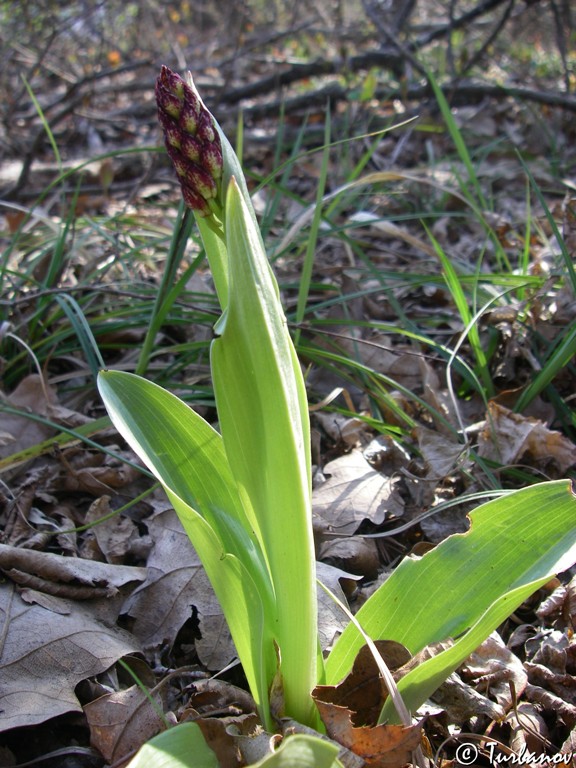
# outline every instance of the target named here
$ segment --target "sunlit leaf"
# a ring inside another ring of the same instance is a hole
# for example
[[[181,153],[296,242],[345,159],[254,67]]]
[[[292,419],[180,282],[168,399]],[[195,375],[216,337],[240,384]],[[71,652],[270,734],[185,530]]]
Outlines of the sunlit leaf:
[[[466,533],[451,536],[421,558],[406,558],[358,612],[357,619],[370,637],[401,642],[414,654],[430,643],[461,636],[452,647],[418,667],[401,680],[398,687],[408,707],[414,711],[473,650],[512,612],[555,573],[565,570],[576,561],[576,501],[569,481],[556,481],[530,487],[486,503],[471,513],[471,529]],[[337,642],[326,663],[327,684],[335,684],[349,672],[364,639],[351,623]],[[386,713],[392,720],[395,714],[387,709]]]

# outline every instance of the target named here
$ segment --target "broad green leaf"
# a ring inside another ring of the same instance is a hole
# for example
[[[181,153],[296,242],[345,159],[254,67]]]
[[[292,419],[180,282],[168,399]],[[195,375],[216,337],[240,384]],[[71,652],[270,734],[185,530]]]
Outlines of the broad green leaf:
[[[220,768],[220,764],[214,752],[206,743],[200,727],[195,723],[182,723],[154,737],[142,746],[126,768]]]
[[[569,481],[562,480],[536,485],[483,504],[470,515],[471,527],[468,532],[451,536],[421,558],[406,558],[357,613],[357,620],[372,639],[389,639],[401,642],[414,654],[430,643],[460,637],[454,646],[407,675],[398,685],[411,709],[415,708],[525,599],[554,574],[570,567],[576,560],[576,501]],[[326,663],[327,684],[337,684],[349,671],[364,639],[351,623],[337,642]]]
[[[200,416],[175,396],[155,384],[133,374],[115,371],[102,371],[98,378],[99,391],[115,426],[162,484],[168,488],[203,516],[220,534],[225,551],[234,553],[241,559],[247,558],[264,573],[265,566],[255,541],[250,536],[251,529],[243,506],[239,498],[220,435]]]
[[[142,747],[126,768],[219,768],[220,764],[214,752],[206,743],[200,727],[195,723],[182,723],[154,737]],[[285,739],[277,751],[254,764],[252,768],[343,768],[337,757],[339,749],[335,744],[310,735],[296,734]]]
[[[274,606],[266,600],[254,582],[254,573],[249,571],[236,556],[223,551],[220,541],[209,524],[188,505],[166,488],[167,494],[198,554],[224,613],[251,691],[265,726],[271,728],[271,715],[269,707],[269,683],[273,678],[276,667],[273,639],[269,625],[269,618]]]
[[[217,327],[220,337],[212,344],[211,359],[216,400],[226,455],[246,510],[253,513],[249,520],[266,556],[277,599],[273,627],[280,651],[286,711],[302,722],[311,724],[315,716],[310,693],[316,682],[317,620],[316,612],[315,561],[311,522],[311,499],[309,429],[305,387],[278,295],[278,289],[263,248],[260,234],[233,178],[229,185],[225,209],[225,229],[228,249],[230,293],[227,309]]]
[[[252,768],[342,768],[342,764],[337,758],[339,750],[337,745],[317,737],[305,734],[296,734],[286,738],[277,751],[254,764]]]
[[[493,631],[514,612],[517,607],[550,579],[548,576],[511,591],[494,602],[470,630],[463,635],[452,647],[419,665],[398,682],[398,690],[408,710],[414,713],[437,689],[487,637]],[[399,722],[391,701],[387,699],[380,717],[380,722]]]
[[[99,389],[114,425],[163,485],[204,566],[226,618],[252,692],[265,722],[269,722],[268,687],[276,666],[272,635],[267,626],[267,618],[274,614],[274,599],[266,566],[260,551],[244,526],[246,518],[237,497],[220,436],[197,414],[173,395],[148,381],[127,373],[104,371],[99,376]]]

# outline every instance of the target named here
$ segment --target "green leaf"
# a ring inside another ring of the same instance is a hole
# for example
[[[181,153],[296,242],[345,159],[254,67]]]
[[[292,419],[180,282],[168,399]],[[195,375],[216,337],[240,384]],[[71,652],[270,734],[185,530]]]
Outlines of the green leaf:
[[[276,667],[273,640],[266,620],[274,614],[274,597],[266,564],[257,542],[251,537],[246,515],[240,502],[223,447],[221,436],[197,414],[176,397],[154,384],[132,374],[110,371],[100,372],[98,381],[100,392],[114,425],[162,484],[197,551],[223,610],[252,692],[265,723],[269,724],[268,688]]]
[[[314,736],[303,734],[296,734],[285,739],[277,751],[254,764],[252,768],[342,768],[342,764],[337,758],[339,750],[337,745]]]
[[[217,295],[221,308],[225,310],[228,299],[229,290],[228,275],[228,256],[226,246],[224,240],[211,227],[207,219],[197,215],[195,217],[202,239],[210,267]]]
[[[249,570],[237,556],[224,552],[219,538],[205,520],[166,487],[167,494],[199,556],[224,613],[251,691],[265,726],[269,729],[272,725],[269,703],[269,683],[273,678],[276,667],[273,640],[269,625],[269,618],[273,613],[273,605],[256,585],[254,570]]]
[[[182,723],[154,737],[142,746],[126,768],[220,768],[220,764],[214,752],[206,743],[200,727],[195,723]]]
[[[314,722],[315,712],[310,693],[316,682],[317,629],[314,546],[312,533],[309,424],[305,386],[280,302],[277,285],[267,260],[258,230],[233,178],[230,183],[225,207],[230,291],[228,306],[217,327],[220,337],[212,344],[211,361],[218,414],[227,458],[251,525],[266,557],[277,599],[275,616],[271,617],[274,634],[280,650],[286,712],[308,725]]]
[[[116,371],[101,371],[98,380],[99,391],[117,429],[127,439],[143,461],[150,467],[157,479],[217,527],[216,510],[220,510],[239,523],[245,532],[250,531],[245,512],[238,498],[234,479],[230,471],[221,436],[201,417],[178,398],[155,384],[133,374]],[[242,550],[233,538],[223,532],[226,550],[240,555]]]
[[[154,737],[142,747],[126,768],[219,768],[220,764],[214,752],[206,743],[200,727],[195,723],[182,723]],[[277,751],[254,764],[252,768],[343,768],[337,757],[339,750],[335,744],[311,735],[297,734],[285,739]]]
[[[569,568],[576,560],[576,501],[569,481],[561,480],[529,487],[481,505],[470,515],[471,527],[468,532],[451,536],[421,558],[406,558],[358,612],[357,618],[364,630],[374,639],[386,639],[400,641],[414,654],[429,644],[462,635],[452,647],[418,667],[399,682],[399,688],[409,709],[414,711],[463,660],[509,615],[531,594],[555,574]],[[352,623],[344,631],[326,662],[326,684],[337,684],[349,671],[364,640]],[[386,710],[385,715],[393,719],[393,712]]]

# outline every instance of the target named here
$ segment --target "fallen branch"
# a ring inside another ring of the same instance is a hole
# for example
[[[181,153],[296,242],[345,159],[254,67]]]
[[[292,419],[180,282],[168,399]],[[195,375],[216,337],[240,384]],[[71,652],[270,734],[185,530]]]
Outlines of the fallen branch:
[[[518,86],[502,86],[479,82],[462,81],[445,83],[441,88],[453,106],[477,102],[485,98],[500,100],[512,98],[520,101],[531,102],[576,112],[576,97],[557,92],[544,91]],[[283,98],[265,103],[255,104],[244,109],[244,114],[254,119],[260,119],[278,114],[281,109],[286,115],[328,103],[333,104],[347,99],[351,90],[335,80],[321,88],[293,98]],[[417,101],[433,97],[433,91],[428,83],[414,83],[407,86],[389,88],[384,86],[376,91],[375,98],[382,101],[387,101],[398,98],[404,101]]]

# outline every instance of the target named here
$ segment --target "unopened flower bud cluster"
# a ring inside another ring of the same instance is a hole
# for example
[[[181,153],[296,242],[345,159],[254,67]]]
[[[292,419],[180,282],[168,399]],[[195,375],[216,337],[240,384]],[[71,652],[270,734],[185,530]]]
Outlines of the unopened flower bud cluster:
[[[204,216],[209,215],[214,211],[209,203],[218,197],[222,175],[223,161],[221,142],[212,117],[199,96],[182,78],[163,65],[156,84],[156,97],[159,119],[162,126],[167,151],[172,161],[179,179],[186,205]]]

